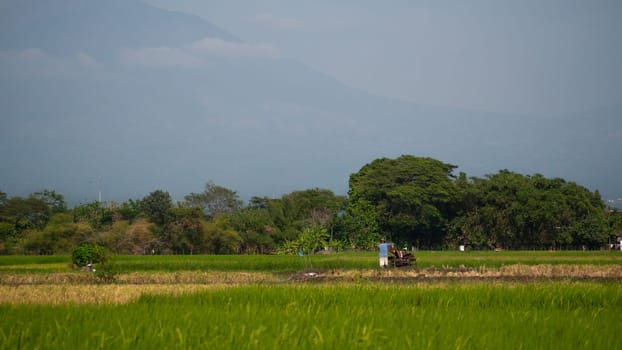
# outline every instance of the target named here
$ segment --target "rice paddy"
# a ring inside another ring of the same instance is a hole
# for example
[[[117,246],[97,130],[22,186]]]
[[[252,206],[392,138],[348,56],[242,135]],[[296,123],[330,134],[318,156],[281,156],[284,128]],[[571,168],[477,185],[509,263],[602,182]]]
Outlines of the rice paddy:
[[[339,348],[374,349],[387,347],[425,349],[486,349],[490,348],[529,349],[622,349],[618,335],[622,301],[622,255],[617,252],[512,252],[490,253],[419,252],[417,269],[378,269],[374,254],[356,253],[304,257],[258,256],[175,256],[115,257],[116,277],[113,283],[103,283],[91,273],[71,270],[59,257],[0,257],[0,349],[68,348],[129,349],[176,348],[183,349],[276,349]]]

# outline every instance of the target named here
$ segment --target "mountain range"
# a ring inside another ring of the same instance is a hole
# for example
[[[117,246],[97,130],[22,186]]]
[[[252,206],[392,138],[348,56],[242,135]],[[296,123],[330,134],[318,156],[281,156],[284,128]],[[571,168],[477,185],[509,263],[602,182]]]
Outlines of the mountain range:
[[[247,42],[197,16],[163,10],[134,0],[65,0],[61,2],[26,0],[0,2],[0,190],[19,196],[45,188],[57,190],[73,204],[94,200],[101,189],[104,200],[122,200],[141,197],[156,189],[168,190],[178,199],[191,192],[200,192],[208,179],[237,191],[242,196],[277,196],[295,190],[319,187],[346,194],[349,175],[376,158],[406,155],[428,156],[454,164],[473,177],[508,169],[526,174],[540,173],[548,177],[561,177],[601,192],[606,199],[622,197],[620,150],[622,142],[622,104],[560,116],[524,116],[414,104],[349,87],[297,60],[287,58],[278,48]]]

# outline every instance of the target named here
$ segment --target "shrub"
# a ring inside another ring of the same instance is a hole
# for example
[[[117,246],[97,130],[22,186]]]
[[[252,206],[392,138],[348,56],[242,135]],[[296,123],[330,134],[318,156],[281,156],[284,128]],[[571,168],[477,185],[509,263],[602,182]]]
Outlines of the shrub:
[[[83,267],[90,263],[92,264],[96,264],[98,263],[102,265],[106,263],[107,253],[105,248],[97,245],[89,244],[82,244],[72,251],[72,261],[75,266],[79,267]]]
[[[82,244],[72,251],[72,261],[75,266],[82,268],[88,266],[88,264],[92,264],[88,269],[89,271],[93,271],[100,282],[109,283],[115,281],[117,270],[110,260],[108,251],[102,246],[91,244]]]

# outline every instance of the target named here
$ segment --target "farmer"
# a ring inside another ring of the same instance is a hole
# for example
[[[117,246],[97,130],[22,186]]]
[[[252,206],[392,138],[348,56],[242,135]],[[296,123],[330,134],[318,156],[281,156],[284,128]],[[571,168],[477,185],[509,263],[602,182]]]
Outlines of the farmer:
[[[388,254],[389,248],[394,244],[390,243],[386,243],[384,239],[381,239],[379,246],[378,244],[379,256],[379,263],[380,267],[387,267],[388,265]]]

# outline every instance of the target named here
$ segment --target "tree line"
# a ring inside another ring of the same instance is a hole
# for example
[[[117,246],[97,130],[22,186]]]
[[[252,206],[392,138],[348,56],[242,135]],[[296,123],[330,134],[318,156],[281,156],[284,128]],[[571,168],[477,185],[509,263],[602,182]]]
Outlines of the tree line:
[[[10,196],[0,190],[0,254],[65,254],[81,244],[88,243],[100,245],[117,254],[223,254],[314,253],[324,250],[373,249],[382,237],[402,246],[424,249],[455,249],[460,245],[475,249],[600,249],[613,242],[616,234],[622,230],[622,214],[604,205],[598,191],[593,192],[575,183],[558,178],[550,179],[538,174],[524,175],[506,170],[480,178],[453,173],[457,167],[435,159],[405,155],[395,159],[383,158],[374,160],[350,176],[348,196],[340,196],[327,189],[311,189],[291,192],[278,198],[254,197],[245,204],[233,190],[208,182],[202,191],[186,195],[183,201],[174,202],[168,192],[157,189],[140,199],[130,199],[121,203],[90,202],[68,208],[62,195],[52,190],[42,190],[26,197]]]

